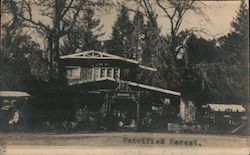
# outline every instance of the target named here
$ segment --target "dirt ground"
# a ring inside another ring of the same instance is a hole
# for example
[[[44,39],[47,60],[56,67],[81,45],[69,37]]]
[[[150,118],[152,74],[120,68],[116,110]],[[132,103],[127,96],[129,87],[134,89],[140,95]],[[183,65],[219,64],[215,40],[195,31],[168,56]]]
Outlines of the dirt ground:
[[[1,149],[4,155],[13,155],[20,154],[22,155],[31,153],[39,154],[56,154],[60,155],[69,154],[69,155],[78,154],[86,154],[93,154],[97,151],[105,151],[100,154],[113,154],[118,153],[129,154],[166,154],[171,153],[171,150],[177,152],[182,150],[185,152],[178,152],[181,154],[191,154],[196,154],[207,153],[216,154],[216,149],[218,152],[227,151],[227,154],[238,155],[242,153],[249,154],[249,137],[245,136],[227,135],[184,134],[174,133],[155,133],[133,132],[107,132],[105,133],[88,133],[66,134],[38,133],[16,133],[8,134],[0,133],[0,143],[2,150],[0,147],[0,155],[1,155]],[[47,153],[49,149],[50,153]],[[127,152],[132,151],[131,153]]]

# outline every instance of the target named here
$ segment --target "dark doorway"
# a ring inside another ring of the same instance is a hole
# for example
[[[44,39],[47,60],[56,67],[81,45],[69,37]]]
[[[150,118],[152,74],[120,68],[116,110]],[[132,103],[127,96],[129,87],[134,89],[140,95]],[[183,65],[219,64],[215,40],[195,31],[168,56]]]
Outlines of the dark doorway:
[[[117,98],[113,100],[110,107],[110,112],[112,115],[114,119],[114,125],[115,129],[129,130],[133,130],[137,128],[138,124],[138,117],[139,109],[138,105],[139,103],[131,98]]]

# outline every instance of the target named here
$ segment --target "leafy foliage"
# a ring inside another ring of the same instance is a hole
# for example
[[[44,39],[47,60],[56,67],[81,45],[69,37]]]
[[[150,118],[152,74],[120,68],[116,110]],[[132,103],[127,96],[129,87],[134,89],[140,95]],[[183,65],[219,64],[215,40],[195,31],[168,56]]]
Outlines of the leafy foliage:
[[[71,33],[67,35],[64,39],[64,46],[62,49],[64,54],[74,53],[78,50],[82,51],[93,50],[101,50],[101,44],[99,40],[98,42],[98,38],[104,34],[100,32],[103,26],[100,26],[100,19],[98,19],[94,18],[94,12],[92,8],[89,8],[84,11],[83,17],[81,17],[77,25],[74,29],[75,32],[78,32],[76,33]]]
[[[247,103],[247,94],[248,90],[247,86],[248,82],[247,64],[248,52],[248,38],[247,34],[248,20],[248,10],[246,6],[244,1],[242,1],[237,16],[232,23],[233,31],[217,40],[209,41],[192,35],[189,39],[187,43],[188,61],[189,65],[183,70],[182,75],[182,91],[188,96],[194,100],[198,103],[213,102],[238,102]]]
[[[236,17],[231,23],[233,31],[226,35],[218,39],[222,52],[222,56],[226,57],[225,58],[224,61],[229,64],[236,65],[247,66],[248,60],[248,49],[249,41],[248,37],[249,31],[249,23],[248,25],[249,19],[249,10],[244,0],[242,0],[241,3],[239,10]]]
[[[30,67],[27,61],[27,56],[34,48],[38,48],[38,44],[32,41],[31,37],[23,33],[21,28],[23,23],[17,15],[18,10],[15,1],[3,1],[3,10],[0,11],[3,13],[4,18],[8,16],[11,20],[3,21],[1,24],[1,47],[0,56],[1,54],[0,61],[0,88],[3,90],[28,90],[32,89],[32,82],[34,81],[33,77],[30,72]]]
[[[117,20],[114,24],[113,28],[111,41],[110,45],[112,46],[108,47],[108,51],[109,51],[113,54],[121,56],[124,56],[128,58],[132,58],[132,56],[130,52],[130,45],[132,30],[132,25],[130,20],[129,19],[129,15],[128,8],[124,6],[122,6],[119,14],[118,15]]]
[[[203,38],[199,38],[194,34],[192,34],[189,38],[186,44],[187,47],[186,50],[188,58],[188,62],[189,64],[206,63],[216,62],[217,57],[218,53],[218,49],[216,48],[215,41],[207,40]]]
[[[140,62],[142,62],[142,59],[143,49],[145,45],[144,41],[145,39],[145,30],[144,17],[142,13],[137,9],[132,22],[133,26],[133,29],[131,39],[131,43],[130,45],[131,47],[130,52],[132,53],[128,55],[131,55],[133,59],[138,60]]]
[[[246,0],[241,0],[241,2],[239,10],[237,11],[237,15],[234,19],[231,24],[234,32],[242,36],[247,37],[247,34],[246,33],[248,29],[249,25],[249,9],[245,1]]]
[[[193,99],[198,105],[202,104],[206,102],[213,102],[244,101],[246,98],[246,93],[247,89],[245,86],[247,83],[247,81],[240,81],[236,80],[238,76],[246,76],[244,69],[236,67],[230,66],[230,67],[224,64],[218,63],[200,63],[186,69],[182,75],[183,80],[182,83],[182,90],[186,96]]]
[[[62,38],[73,33],[78,33],[77,26],[81,16],[80,16],[84,11],[90,7],[95,7],[97,8],[106,4],[105,0],[96,0],[92,1],[84,0],[78,1],[80,0],[58,0],[52,1],[38,0],[34,1],[26,0],[21,0],[23,1],[18,1],[17,5],[20,11],[17,15],[22,20],[26,27],[34,29],[44,38],[46,47],[49,64],[49,69],[50,73],[49,73],[51,81],[61,81],[58,83],[64,83],[65,79],[64,72],[64,68],[61,67],[59,63],[59,57],[62,53],[60,49],[61,49]],[[39,9],[36,10],[41,17],[38,19],[34,17],[34,5]],[[41,19],[46,19],[46,22],[43,22]]]
[[[12,18],[8,21],[3,20],[1,27],[2,38],[1,45],[0,73],[1,79],[1,89],[14,90],[32,91],[36,89],[38,85],[37,81],[48,81],[48,77],[49,75],[48,70],[49,64],[45,61],[43,56],[43,52],[40,48],[39,44],[35,42],[31,36],[23,31],[24,25],[25,27],[23,20],[19,17],[18,13],[20,13],[16,1],[4,1],[3,3],[4,9],[0,11],[2,11],[4,17]]]
[[[1,48],[0,69],[0,85],[2,90],[22,90],[29,91],[33,89],[34,89],[33,85],[35,81],[35,77],[31,74],[30,69],[30,67],[27,58],[32,50],[36,49],[39,46],[34,42],[33,42],[29,36],[18,33],[17,35],[13,36],[11,36],[11,43],[10,41],[7,45],[6,43],[2,44]],[[10,37],[10,36],[3,36],[2,40],[6,40],[4,38],[6,37]]]

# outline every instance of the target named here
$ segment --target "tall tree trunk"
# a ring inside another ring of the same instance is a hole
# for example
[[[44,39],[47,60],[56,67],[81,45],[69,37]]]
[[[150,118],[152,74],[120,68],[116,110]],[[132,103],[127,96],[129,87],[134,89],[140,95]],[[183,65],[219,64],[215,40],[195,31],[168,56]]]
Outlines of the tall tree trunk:
[[[55,35],[54,38],[54,46],[53,53],[54,57],[53,55],[54,59],[53,57],[54,61],[53,59],[54,62],[53,63],[57,65],[59,61],[59,55],[60,57],[59,50],[59,44],[60,40],[59,42],[60,39],[58,35]],[[56,70],[57,70],[57,67],[56,66],[52,67]]]
[[[59,52],[60,36],[59,37],[60,29],[60,7],[59,0],[56,0],[55,3],[55,15],[53,23],[54,28],[53,35],[53,45],[54,43],[53,51],[53,68],[56,72],[58,70],[58,66],[59,56],[60,55]]]
[[[47,49],[48,47],[48,56],[49,66],[49,70],[52,71],[53,69],[53,64],[52,66],[53,62],[53,35],[51,34],[50,33],[47,40],[48,44],[47,42],[48,45]]]

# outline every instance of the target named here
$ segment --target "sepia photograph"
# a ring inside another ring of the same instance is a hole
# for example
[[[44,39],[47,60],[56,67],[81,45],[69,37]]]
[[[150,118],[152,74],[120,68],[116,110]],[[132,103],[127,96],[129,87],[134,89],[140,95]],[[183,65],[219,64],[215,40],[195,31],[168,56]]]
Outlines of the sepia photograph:
[[[1,0],[0,31],[0,155],[199,155],[250,155],[249,86],[249,2],[245,0]]]

